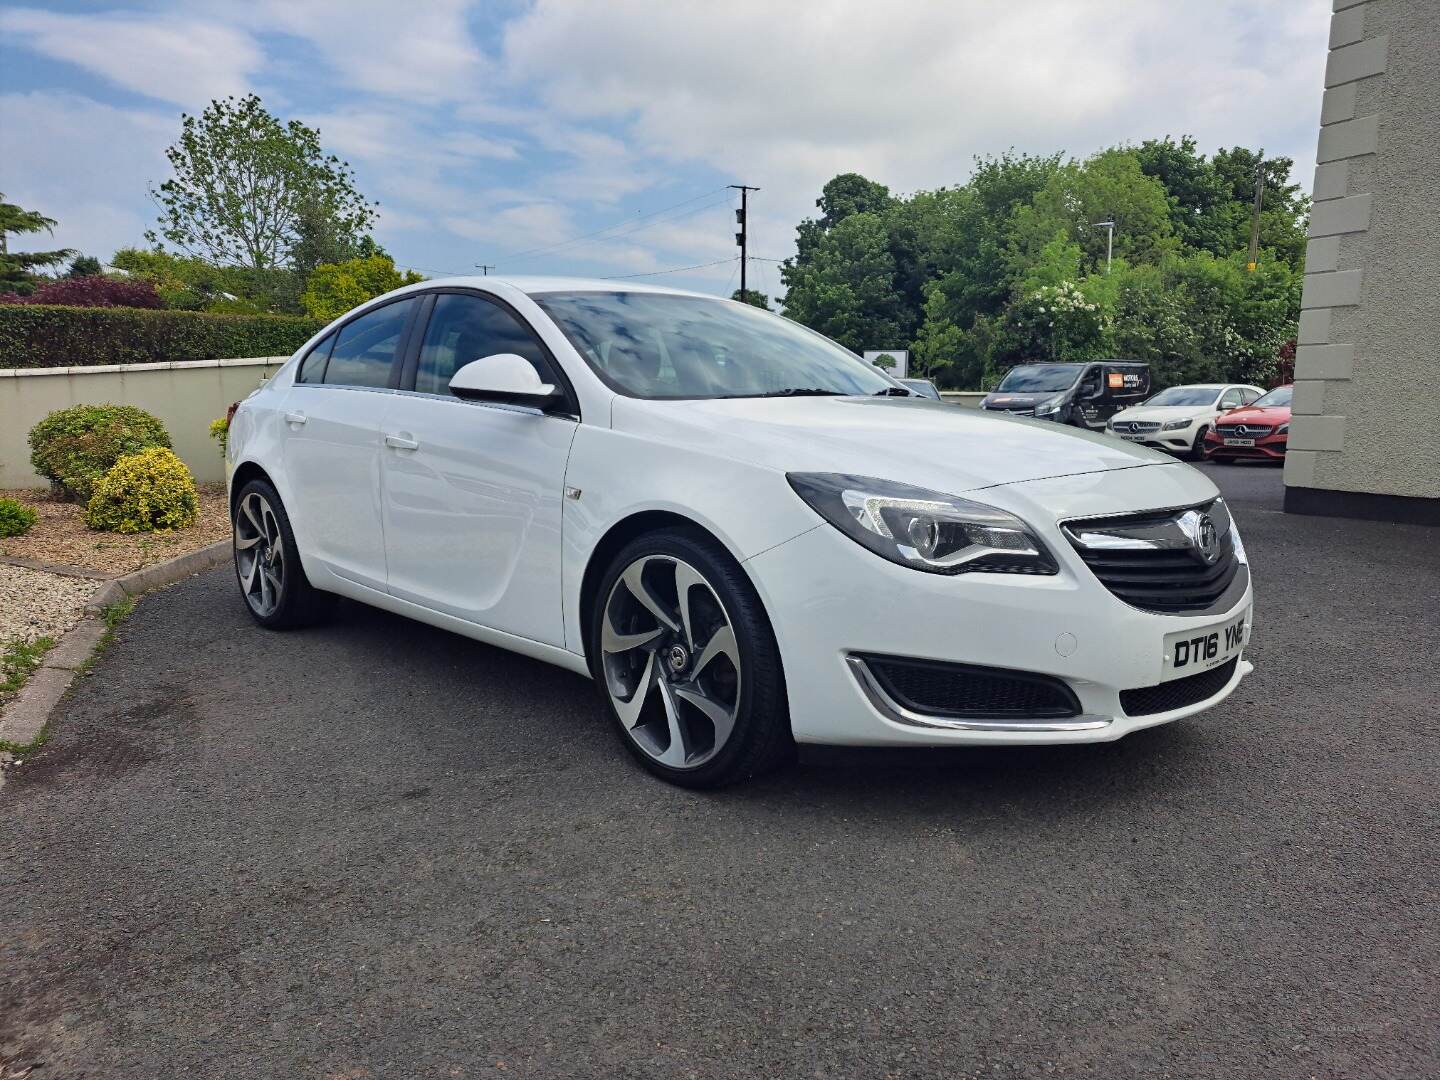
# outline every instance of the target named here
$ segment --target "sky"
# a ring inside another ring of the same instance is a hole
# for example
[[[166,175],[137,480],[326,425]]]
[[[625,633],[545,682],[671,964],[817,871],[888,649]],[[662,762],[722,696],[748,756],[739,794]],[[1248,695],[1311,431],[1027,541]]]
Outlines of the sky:
[[[53,235],[15,248],[72,247],[106,260],[117,247],[140,245],[157,212],[148,190],[170,175],[164,151],[179,135],[181,112],[198,114],[212,98],[255,91],[276,115],[318,127],[325,147],[351,162],[361,192],[381,204],[376,236],[400,264],[438,277],[492,264],[502,273],[631,276],[720,294],[737,285],[733,184],[750,184],[750,287],[777,294],[779,260],[793,253],[795,228],[832,175],[855,170],[902,193],[964,182],[976,156],[1015,150],[1081,156],[1107,146],[1167,135],[1193,134],[1203,150],[1241,144],[1295,159],[1294,180],[1311,189],[1330,11],[1330,0],[890,0],[727,0],[532,0],[217,0],[19,3],[0,0],[0,188],[9,200],[59,220]]]

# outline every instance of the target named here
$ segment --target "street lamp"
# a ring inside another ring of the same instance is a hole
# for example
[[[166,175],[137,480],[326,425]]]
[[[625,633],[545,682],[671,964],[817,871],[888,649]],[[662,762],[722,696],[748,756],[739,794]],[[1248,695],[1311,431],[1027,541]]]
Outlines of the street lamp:
[[[1107,276],[1110,271],[1113,252],[1113,239],[1115,224],[1114,220],[1108,220],[1095,223],[1091,223],[1093,227],[1105,227],[1107,230],[1107,251],[1106,272]]]

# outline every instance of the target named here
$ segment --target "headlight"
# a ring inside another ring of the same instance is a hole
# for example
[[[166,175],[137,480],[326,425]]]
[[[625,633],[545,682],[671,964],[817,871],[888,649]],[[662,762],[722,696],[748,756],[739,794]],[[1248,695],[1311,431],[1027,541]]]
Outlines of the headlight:
[[[810,507],[853,540],[892,562],[927,572],[950,575],[968,572],[1014,573],[1052,575],[1058,572],[1057,564],[1043,544],[1021,520],[999,509],[937,492],[883,480],[843,474],[791,473],[786,476],[793,489]]]
[[[1036,405],[1035,416],[1042,416],[1054,414],[1060,409],[1062,402],[1062,398],[1054,398]]]
[[[1193,417],[1165,422],[1161,430],[1166,431],[1177,430],[1189,427],[1194,422]]]
[[[1287,434],[1290,424],[1287,422],[1282,424],[1275,430],[1274,434]]]

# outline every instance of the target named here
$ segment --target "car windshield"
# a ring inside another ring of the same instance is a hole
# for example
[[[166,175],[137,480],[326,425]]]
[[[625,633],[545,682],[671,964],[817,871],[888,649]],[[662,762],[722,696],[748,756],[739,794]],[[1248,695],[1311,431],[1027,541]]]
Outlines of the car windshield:
[[[1219,389],[1212,387],[1169,387],[1143,403],[1148,406],[1202,406],[1212,404],[1220,393]]]
[[[1082,369],[1074,365],[1054,364],[1038,364],[1013,367],[1006,375],[997,388],[997,392],[1032,393],[1058,392],[1070,388],[1076,381]]]
[[[938,391],[934,385],[927,379],[901,379],[900,382],[909,389],[923,396],[937,400],[940,399]]]
[[[1251,407],[1261,407],[1290,406],[1293,389],[1291,385],[1273,389],[1251,403]]]
[[[652,292],[544,292],[533,296],[587,362],[612,386],[630,396],[651,399],[776,396],[817,394],[873,395],[896,390],[894,382],[847,350],[785,318],[746,305],[714,299]]]

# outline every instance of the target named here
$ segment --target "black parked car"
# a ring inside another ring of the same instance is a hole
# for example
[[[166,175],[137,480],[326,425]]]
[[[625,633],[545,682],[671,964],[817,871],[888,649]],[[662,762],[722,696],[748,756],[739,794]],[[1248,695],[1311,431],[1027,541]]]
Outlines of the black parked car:
[[[981,401],[980,408],[1068,424],[1092,430],[1103,430],[1109,417],[1122,409],[1142,401],[1149,395],[1150,377],[1148,365],[1140,362],[1106,359],[1081,363],[1038,363],[1018,365],[1010,369],[996,389]]]

